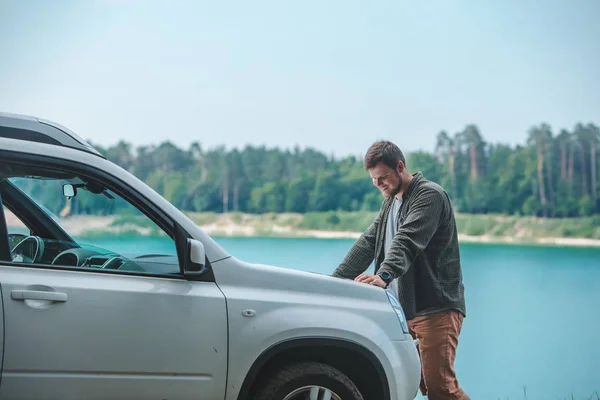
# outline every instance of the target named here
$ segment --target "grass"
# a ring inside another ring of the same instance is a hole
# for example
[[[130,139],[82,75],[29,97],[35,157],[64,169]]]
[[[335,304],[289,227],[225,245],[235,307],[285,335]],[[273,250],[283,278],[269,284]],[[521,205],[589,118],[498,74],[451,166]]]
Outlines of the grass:
[[[519,237],[526,241],[538,238],[575,238],[600,239],[600,215],[589,217],[556,219],[502,215],[498,214],[479,215],[469,214],[457,214],[456,218],[458,233],[473,236],[486,236],[494,238],[513,237]],[[304,214],[286,213],[248,214],[233,212],[226,215],[214,213],[188,213],[192,220],[199,225],[232,223],[253,228],[256,233],[271,234],[274,226],[284,227],[291,231],[304,230],[321,230],[348,232],[361,232],[368,228],[377,212],[365,212],[329,211],[327,212],[312,212]]]
[[[514,226],[514,221],[505,219],[503,220],[493,216],[480,216],[459,214],[456,217],[457,228],[460,233],[472,236],[479,236],[487,234],[494,234],[494,236],[503,236],[503,233]]]
[[[365,230],[369,226],[376,214],[373,212],[344,212],[330,211],[328,212],[313,212],[304,214],[302,220],[297,227],[302,229],[315,230],[324,230],[347,231],[353,232]]]
[[[137,237],[144,236],[139,230],[131,228],[125,229],[116,231],[108,230],[85,230],[81,232],[78,236],[82,238],[89,239],[101,238],[106,237]]]
[[[555,219],[513,216],[494,214],[485,215],[457,214],[456,219],[458,233],[471,236],[510,237],[517,236],[530,239],[543,238],[575,238],[600,239],[600,214],[592,217]],[[360,232],[366,229],[372,221],[376,214],[375,212],[353,212],[332,211],[317,213],[308,213],[303,215],[301,222],[295,228],[315,230],[328,230]]]
[[[129,225],[145,228],[153,228],[155,225],[150,219],[145,216],[122,215],[116,217],[112,222],[110,226],[113,227],[121,227]]]
[[[210,224],[216,222],[218,218],[218,214],[214,212],[205,212],[199,213],[195,212],[193,213],[187,213],[188,216],[195,224],[200,225],[205,225]]]
[[[190,212],[186,213],[194,223],[200,226],[215,225],[220,228],[233,226],[250,229],[252,236],[293,236],[300,231],[313,231],[361,232],[368,228],[377,212],[359,211],[355,212],[339,211],[329,211],[327,212],[312,212],[304,214],[288,213],[247,214],[239,212],[231,212],[227,214],[211,212]],[[514,238],[523,243],[532,242],[542,238],[565,238],[600,239],[600,214],[591,217],[554,219],[525,216],[513,216],[497,214],[478,215],[470,214],[457,214],[456,219],[458,232],[464,235],[494,239]],[[153,222],[144,216],[123,215],[116,217],[110,226],[110,231],[135,233],[155,235],[157,229]]]

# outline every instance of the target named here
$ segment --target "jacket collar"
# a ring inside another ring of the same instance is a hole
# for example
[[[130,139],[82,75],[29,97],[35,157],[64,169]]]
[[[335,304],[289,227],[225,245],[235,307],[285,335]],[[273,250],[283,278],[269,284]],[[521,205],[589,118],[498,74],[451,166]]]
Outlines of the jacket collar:
[[[402,196],[402,200],[405,201],[409,199],[414,190],[424,178],[423,179],[423,175],[421,171],[418,172],[414,174],[413,173],[413,178],[406,189]]]

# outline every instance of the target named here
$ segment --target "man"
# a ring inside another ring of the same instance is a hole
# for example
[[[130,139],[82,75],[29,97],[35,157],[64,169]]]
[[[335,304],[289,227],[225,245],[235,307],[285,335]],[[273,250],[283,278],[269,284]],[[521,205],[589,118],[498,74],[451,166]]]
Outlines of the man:
[[[384,288],[393,283],[397,285],[397,294],[406,314],[410,331],[414,338],[419,339],[419,348],[422,364],[421,392],[431,400],[468,400],[469,396],[459,387],[454,368],[454,361],[463,319],[466,314],[457,232],[453,210],[448,195],[442,187],[425,179],[421,172],[413,174],[409,173],[403,153],[396,145],[388,141],[378,141],[370,147],[365,157],[365,168],[384,197],[380,211],[370,226],[353,245],[333,275]],[[364,273],[374,259],[375,274]]]

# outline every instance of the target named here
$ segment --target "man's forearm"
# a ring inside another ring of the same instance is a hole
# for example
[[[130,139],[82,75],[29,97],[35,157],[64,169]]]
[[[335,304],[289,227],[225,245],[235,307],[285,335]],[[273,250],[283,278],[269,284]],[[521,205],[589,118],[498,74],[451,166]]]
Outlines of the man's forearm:
[[[380,218],[378,215],[369,227],[352,246],[340,265],[336,269],[332,274],[332,276],[350,279],[353,279],[357,276],[365,271],[374,258],[376,237]]]
[[[355,242],[342,262],[335,270],[332,274],[332,276],[342,278],[353,279],[357,276],[365,271],[374,258],[374,243],[371,243],[363,236]]]

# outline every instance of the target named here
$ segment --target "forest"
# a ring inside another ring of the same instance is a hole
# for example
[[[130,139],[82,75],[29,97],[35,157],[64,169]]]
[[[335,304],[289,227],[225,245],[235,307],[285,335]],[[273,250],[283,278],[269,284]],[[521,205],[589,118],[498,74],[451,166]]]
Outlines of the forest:
[[[223,146],[210,149],[204,149],[198,140],[184,150],[169,141],[135,148],[124,140],[105,149],[91,143],[109,159],[136,175],[180,209],[196,212],[224,212],[235,211],[257,214],[269,212],[280,213],[287,212],[300,213],[330,211],[373,211],[379,209],[381,196],[364,169],[362,155],[335,158],[312,148],[279,149],[262,146],[249,146],[227,150]],[[431,152],[419,151],[405,154],[409,172],[422,171],[427,179],[440,183],[448,192],[458,213],[525,215],[553,218],[587,216],[600,212],[598,197],[598,166],[597,155],[600,139],[600,130],[596,125],[577,123],[571,131],[554,132],[548,124],[543,123],[529,129],[522,144],[514,146],[486,142],[477,125],[469,124],[462,131],[451,134],[444,130],[437,134],[436,146]]]

